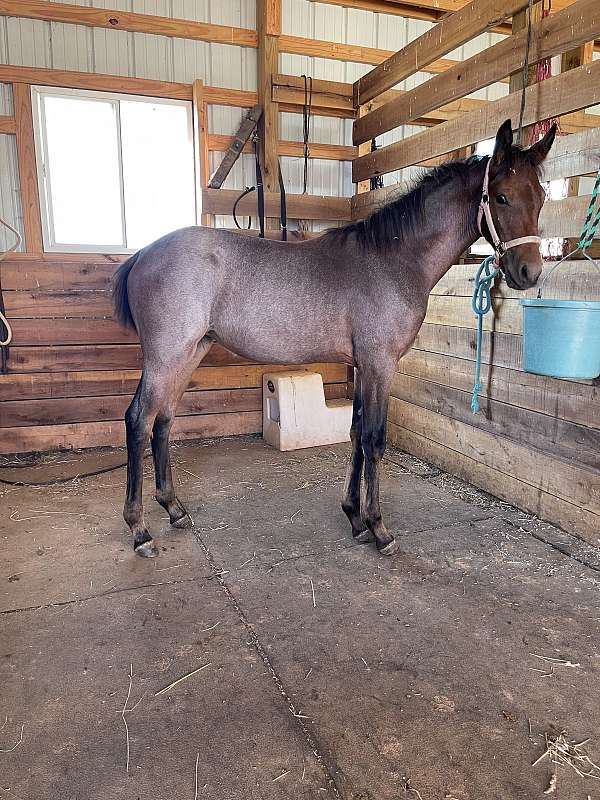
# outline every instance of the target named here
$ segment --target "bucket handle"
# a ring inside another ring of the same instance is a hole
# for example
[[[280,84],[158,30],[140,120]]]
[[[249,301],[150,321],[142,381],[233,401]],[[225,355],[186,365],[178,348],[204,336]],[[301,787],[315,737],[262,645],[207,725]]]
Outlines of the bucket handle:
[[[537,299],[542,299],[542,293],[547,281],[554,271],[560,266],[569,258],[580,250],[579,246],[563,257],[560,261],[556,262],[546,274],[540,283],[537,294]],[[595,260],[583,249],[582,254],[600,273],[600,264]]]

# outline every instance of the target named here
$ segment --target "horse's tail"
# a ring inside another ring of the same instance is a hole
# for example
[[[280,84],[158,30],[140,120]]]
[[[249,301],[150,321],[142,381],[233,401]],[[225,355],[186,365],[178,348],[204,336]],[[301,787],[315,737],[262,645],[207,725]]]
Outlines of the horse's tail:
[[[122,263],[114,275],[113,280],[112,298],[113,302],[114,316],[124,327],[135,328],[135,323],[131,311],[129,300],[127,283],[130,271],[134,266],[140,254],[139,251]]]

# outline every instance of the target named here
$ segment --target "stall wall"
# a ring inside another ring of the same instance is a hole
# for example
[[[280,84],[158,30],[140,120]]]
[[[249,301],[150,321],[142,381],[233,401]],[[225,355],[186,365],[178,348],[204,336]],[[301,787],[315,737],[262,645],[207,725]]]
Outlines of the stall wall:
[[[596,382],[563,380],[526,373],[522,367],[522,311],[518,300],[524,296],[535,297],[537,290],[521,293],[509,289],[505,283],[495,292],[495,316],[488,315],[484,340],[482,378],[481,411],[474,416],[470,407],[474,379],[476,338],[475,316],[470,308],[474,265],[457,265],[433,289],[426,320],[411,351],[400,361],[393,385],[389,417],[389,441],[511,503],[579,535],[596,546],[600,541],[600,390]],[[600,300],[600,283],[591,264],[585,262],[571,262],[551,277],[545,295],[565,299]]]

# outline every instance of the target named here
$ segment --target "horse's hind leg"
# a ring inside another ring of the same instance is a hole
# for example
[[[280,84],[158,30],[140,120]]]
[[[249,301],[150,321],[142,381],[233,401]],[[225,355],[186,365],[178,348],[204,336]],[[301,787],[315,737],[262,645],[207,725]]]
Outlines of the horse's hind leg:
[[[151,536],[144,523],[142,494],[143,474],[143,458],[150,432],[155,420],[159,419],[157,447],[153,446],[154,459],[159,463],[157,483],[161,499],[167,501],[175,515],[176,520],[181,518],[180,507],[185,517],[186,511],[176,500],[173,490],[168,451],[168,436],[178,401],[196,365],[210,347],[210,342],[202,340],[198,346],[192,345],[178,354],[170,353],[170,360],[168,365],[146,352],[143,374],[134,398],[125,415],[128,454],[127,491],[123,515],[133,534],[135,553],[145,557],[155,557],[158,551]]]
[[[352,534],[355,540],[361,543],[365,542],[374,541],[374,536],[362,521],[360,508],[362,476],[364,461],[364,454],[362,444],[362,422],[363,418],[362,407],[361,374],[356,368],[354,378],[353,413],[350,434],[352,445],[351,456],[343,492],[342,503],[342,509],[349,519],[352,526]]]
[[[362,408],[363,412],[362,429],[362,443],[365,460],[365,474],[366,492],[365,503],[362,513],[364,522],[375,537],[378,551],[384,555],[391,555],[399,549],[398,542],[387,530],[383,522],[380,508],[379,489],[380,468],[386,445],[387,413],[391,382],[396,361],[390,360],[386,367],[384,359],[384,365],[379,364],[377,370],[373,368],[362,371]]]
[[[177,528],[189,528],[194,524],[183,504],[176,495],[173,483],[169,447],[169,438],[178,402],[189,383],[193,372],[212,345],[212,341],[204,337],[189,358],[181,360],[171,379],[171,389],[155,419],[152,434],[152,449],[155,473],[156,499],[169,515],[170,524]]]
[[[125,415],[127,450],[127,489],[123,517],[130,528],[134,538],[134,549],[137,554],[146,557],[156,556],[158,551],[144,523],[142,497],[144,451],[148,441],[149,431],[154,418],[151,400],[151,383],[145,370],[135,395]]]

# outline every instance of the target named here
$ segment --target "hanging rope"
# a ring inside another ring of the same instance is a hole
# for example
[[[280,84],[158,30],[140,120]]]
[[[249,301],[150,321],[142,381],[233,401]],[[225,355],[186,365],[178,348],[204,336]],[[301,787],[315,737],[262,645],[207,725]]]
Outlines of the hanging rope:
[[[528,5],[528,18],[526,42],[524,63],[522,75],[522,83],[520,107],[517,140],[518,145],[522,147],[523,129],[523,122],[526,96],[525,94],[528,83],[529,73],[529,59],[531,43],[532,27],[532,12],[533,0],[529,0]]]
[[[540,140],[549,130],[554,123],[557,128],[557,132],[560,136],[561,131],[560,124],[560,118],[556,117],[550,117],[545,120],[539,121],[534,124],[532,128],[529,144],[532,144]],[[552,61],[550,57],[547,57],[538,62],[536,68],[536,83],[539,83],[552,77]],[[542,19],[548,17],[551,12],[551,2],[549,2],[547,8],[544,0],[542,7]]]
[[[578,249],[585,254],[587,250],[592,244],[595,235],[600,223],[600,204],[599,202],[594,214],[594,209],[600,195],[600,170],[599,168],[592,192],[590,202],[578,244]]]
[[[307,194],[308,170],[308,160],[310,155],[309,144],[311,117],[313,86],[312,76],[302,75],[304,82],[304,101],[302,114],[303,120],[303,156],[304,160],[303,175],[303,194]]]
[[[475,287],[472,299],[472,308],[477,317],[476,359],[475,380],[472,396],[471,409],[474,414],[478,413],[480,409],[478,397],[481,390],[481,365],[483,330],[483,318],[492,308],[491,289],[492,283],[499,272],[499,268],[494,268],[495,256],[491,255],[484,260],[480,266],[475,279]]]
[[[2,338],[0,341],[0,356],[1,360],[0,369],[2,374],[6,374],[8,369],[8,349],[13,337],[13,331],[7,318],[2,289],[1,280],[0,278],[0,334]],[[16,240],[10,248],[0,254],[0,261],[2,261],[8,254],[17,250],[20,246],[22,242],[22,237],[19,231],[0,217],[0,223],[6,227],[16,236]]]

